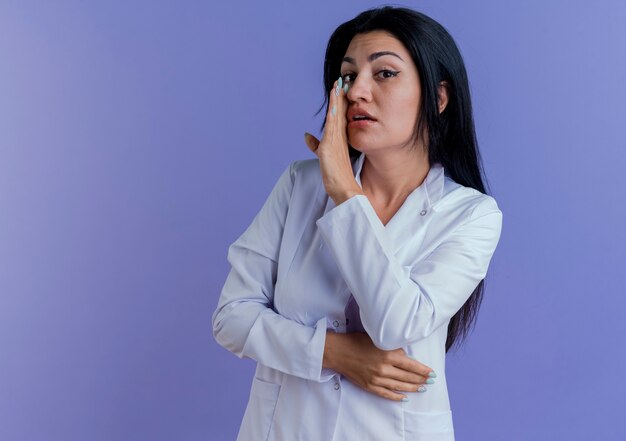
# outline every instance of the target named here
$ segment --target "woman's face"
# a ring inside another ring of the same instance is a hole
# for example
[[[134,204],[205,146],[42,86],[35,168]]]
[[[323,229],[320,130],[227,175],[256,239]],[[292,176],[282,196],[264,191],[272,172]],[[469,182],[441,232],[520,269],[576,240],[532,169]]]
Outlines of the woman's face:
[[[421,93],[419,74],[409,53],[401,42],[385,31],[373,31],[362,34],[358,34],[351,40],[341,65],[341,74],[343,81],[348,83],[350,89],[347,93],[348,105],[348,139],[351,146],[365,153],[401,146],[409,141],[417,119]],[[365,111],[376,120],[370,123],[353,123],[350,110],[358,108]]]

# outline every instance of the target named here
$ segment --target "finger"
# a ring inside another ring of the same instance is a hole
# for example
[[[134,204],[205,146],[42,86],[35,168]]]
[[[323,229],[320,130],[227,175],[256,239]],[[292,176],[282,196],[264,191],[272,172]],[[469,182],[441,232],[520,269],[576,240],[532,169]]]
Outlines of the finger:
[[[427,389],[425,385],[421,384],[408,383],[400,381],[393,380],[388,378],[380,379],[378,386],[391,390],[395,391],[406,392],[425,392]]]
[[[336,104],[336,100],[338,88],[338,84],[337,79],[333,84],[333,86],[329,93],[329,103],[327,115],[326,120],[326,125],[332,126],[335,120],[335,116],[337,111]]]
[[[407,355],[400,357],[398,361],[394,363],[394,366],[407,371],[415,373],[426,378],[436,378],[436,373],[432,369],[416,360]]]
[[[340,76],[335,84],[335,100],[337,120],[340,126],[344,126],[347,125],[347,121],[346,117],[347,111],[347,105],[346,88],[341,77]]]
[[[398,393],[381,386],[370,386],[367,390],[383,398],[395,401],[401,401],[406,398],[408,401],[408,397],[404,394]]]
[[[338,81],[339,92],[338,99],[338,114],[342,116],[342,118],[340,118],[341,124],[347,126],[347,116],[348,100],[346,95],[347,93],[348,83],[343,83],[340,76],[340,78]]]
[[[346,109],[347,108],[346,103],[347,99],[345,95],[345,90],[343,86],[343,81],[340,76],[334,83],[329,93],[329,103],[327,117],[327,122],[334,120],[337,115],[345,117]]]
[[[328,128],[327,133],[330,135],[331,139],[342,139],[346,142],[347,132],[347,100],[343,86],[343,81],[340,76],[334,83],[329,94],[329,110],[327,116],[326,124]]]
[[[418,385],[426,383],[429,379],[429,377],[420,375],[406,370],[395,367],[390,368],[386,377],[391,379],[406,383]],[[429,384],[431,384],[435,381],[430,381]]]
[[[305,132],[304,136],[306,145],[312,152],[316,153],[317,150],[319,146],[320,141],[315,137],[307,132]]]

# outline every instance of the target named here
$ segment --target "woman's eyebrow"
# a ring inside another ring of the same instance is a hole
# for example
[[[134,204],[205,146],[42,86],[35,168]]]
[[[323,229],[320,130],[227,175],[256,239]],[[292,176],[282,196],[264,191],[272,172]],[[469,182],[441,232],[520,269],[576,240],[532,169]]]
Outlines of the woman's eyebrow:
[[[376,52],[369,55],[368,60],[370,62],[382,56],[386,55],[390,55],[394,56],[398,58],[402,61],[404,62],[404,61],[400,56],[395,53],[391,51],[379,51],[381,52]],[[355,60],[352,58],[347,56],[343,58],[342,63],[345,62],[355,65],[356,65]]]

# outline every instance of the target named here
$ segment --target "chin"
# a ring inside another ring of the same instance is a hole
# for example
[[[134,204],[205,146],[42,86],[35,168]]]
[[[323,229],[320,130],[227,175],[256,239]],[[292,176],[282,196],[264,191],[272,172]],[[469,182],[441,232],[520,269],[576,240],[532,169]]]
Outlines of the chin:
[[[348,145],[360,152],[366,152],[372,148],[371,142],[361,140],[357,139],[352,139],[348,138]],[[357,138],[359,137],[354,137]]]
[[[370,152],[378,150],[377,146],[373,145],[370,143],[361,143],[363,142],[356,144],[356,145],[349,142],[348,144],[353,148],[361,153],[365,153],[366,155]]]

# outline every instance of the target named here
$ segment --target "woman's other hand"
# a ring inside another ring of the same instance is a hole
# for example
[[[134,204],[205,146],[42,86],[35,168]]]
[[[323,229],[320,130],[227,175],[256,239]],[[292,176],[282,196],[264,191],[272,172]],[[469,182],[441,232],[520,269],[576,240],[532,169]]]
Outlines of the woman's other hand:
[[[323,136],[321,141],[309,133],[305,133],[305,141],[310,150],[316,154],[320,161],[320,168],[324,185],[327,193],[337,205],[356,194],[364,194],[355,179],[349,154],[347,128],[347,112],[348,102],[340,77],[334,84],[329,97],[329,103]]]
[[[430,379],[429,384],[436,375],[431,368],[407,356],[403,349],[385,351],[376,347],[368,335],[362,332],[343,334],[327,331],[323,366],[334,370],[342,374],[355,384],[368,391],[387,399],[399,401],[406,397],[402,392],[411,392],[426,391],[425,383]]]

